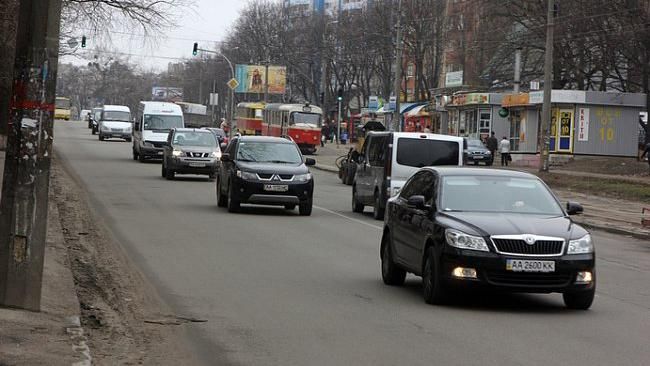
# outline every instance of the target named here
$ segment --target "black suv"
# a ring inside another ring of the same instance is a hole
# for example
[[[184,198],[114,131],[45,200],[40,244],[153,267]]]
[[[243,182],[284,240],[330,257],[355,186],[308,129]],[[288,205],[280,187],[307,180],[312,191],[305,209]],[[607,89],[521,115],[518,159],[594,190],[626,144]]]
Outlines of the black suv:
[[[241,136],[233,139],[226,148],[221,158],[222,164],[216,183],[216,191],[218,206],[227,207],[230,212],[238,212],[242,203],[269,205],[279,205],[291,210],[298,206],[300,215],[309,216],[312,211],[313,178],[307,167],[315,164],[315,160],[308,158],[304,160],[297,145],[292,141],[284,138],[263,136]]]
[[[491,169],[430,167],[422,169],[411,177],[397,196],[389,200],[381,246],[381,269],[383,281],[389,285],[402,285],[407,271],[423,277],[423,295],[426,303],[444,302],[447,291],[453,288],[479,286],[517,292],[562,293],[567,308],[586,309],[590,307],[594,298],[596,283],[594,246],[590,234],[568,216],[582,212],[582,207],[575,203],[568,203],[565,211],[544,183],[538,178],[528,173]]]

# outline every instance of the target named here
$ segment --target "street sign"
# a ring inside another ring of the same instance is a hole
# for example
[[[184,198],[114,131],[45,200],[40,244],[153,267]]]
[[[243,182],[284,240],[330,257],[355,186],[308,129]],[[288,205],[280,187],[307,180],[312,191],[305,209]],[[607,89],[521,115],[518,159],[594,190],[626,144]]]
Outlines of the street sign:
[[[377,96],[370,96],[369,99],[368,108],[375,110],[379,108],[379,97]]]
[[[232,78],[226,83],[228,87],[232,90],[236,89],[239,85],[239,82],[234,78]]]
[[[209,104],[215,106],[213,105],[218,105],[219,97],[218,93],[210,93]]]
[[[389,101],[389,108],[387,109],[391,110],[391,111],[396,109],[396,105],[397,99],[395,96],[390,96]]]
[[[69,38],[67,42],[68,46],[71,48],[75,48],[77,47],[79,43],[78,42],[75,38]]]

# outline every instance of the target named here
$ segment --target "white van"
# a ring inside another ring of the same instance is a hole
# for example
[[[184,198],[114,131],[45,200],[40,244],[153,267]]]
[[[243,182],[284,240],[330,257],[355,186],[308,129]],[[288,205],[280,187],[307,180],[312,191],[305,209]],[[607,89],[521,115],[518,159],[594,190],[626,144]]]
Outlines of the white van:
[[[362,212],[366,205],[373,206],[375,219],[383,219],[384,212],[388,198],[396,195],[410,176],[424,166],[463,166],[464,141],[463,137],[425,133],[369,132],[365,140],[361,153],[353,157],[357,165],[353,183],[352,202],[352,208],[354,212]]]
[[[98,124],[98,132],[99,140],[102,141],[109,138],[120,138],[130,142],[132,139],[132,122],[130,109],[126,106],[114,105],[103,105]]]
[[[161,159],[163,155],[163,148],[167,140],[168,132],[173,128],[184,128],[184,119],[181,107],[174,103],[162,102],[148,102],[140,102],[136,117],[133,135],[133,160],[138,160],[143,163],[147,158],[156,158]]]

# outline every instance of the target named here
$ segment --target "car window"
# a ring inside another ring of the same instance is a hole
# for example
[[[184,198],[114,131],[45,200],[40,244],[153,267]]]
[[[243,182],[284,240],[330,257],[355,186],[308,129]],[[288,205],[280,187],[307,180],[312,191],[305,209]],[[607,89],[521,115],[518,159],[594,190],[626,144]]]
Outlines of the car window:
[[[417,195],[421,195],[425,197],[425,202],[432,202],[433,198],[434,186],[434,176],[431,172],[427,171],[420,171],[413,176],[402,189],[400,193],[400,197],[407,199],[412,196]]]
[[[212,147],[216,147],[216,139],[212,133],[208,132],[204,133],[192,132],[179,132],[177,131],[174,135],[173,144],[180,146],[189,146]]]
[[[260,141],[240,141],[237,151],[237,160],[241,161],[256,162],[284,163],[289,164],[298,164],[302,163],[302,157],[296,145],[292,143],[262,142]]]
[[[502,213],[518,213],[562,215],[563,211],[554,197],[545,185],[535,178],[520,178],[485,176],[449,176],[443,178],[440,204],[443,211],[493,212]]]
[[[371,166],[382,166],[385,164],[386,144],[387,136],[372,136],[370,144],[368,151],[368,161]]]
[[[452,141],[446,141],[426,139],[404,138],[399,138],[397,145],[397,164],[415,167],[450,165],[458,165],[459,161],[459,143]]]

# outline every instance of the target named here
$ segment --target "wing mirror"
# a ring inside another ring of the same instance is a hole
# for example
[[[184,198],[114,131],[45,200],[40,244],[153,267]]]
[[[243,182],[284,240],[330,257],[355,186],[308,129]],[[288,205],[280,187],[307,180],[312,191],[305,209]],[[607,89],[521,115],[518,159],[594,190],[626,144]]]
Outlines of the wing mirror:
[[[221,159],[219,159],[223,162],[230,162],[231,160],[230,154],[228,153],[222,153]]]
[[[306,158],[305,161],[305,165],[310,166],[314,166],[316,164],[316,160],[312,158]]]
[[[583,208],[579,203],[573,202],[567,202],[566,206],[566,210],[569,215],[575,215],[583,213],[584,209]]]
[[[428,208],[425,202],[425,197],[421,195],[414,195],[410,197],[409,197],[407,201],[407,205],[412,208],[423,210]]]

